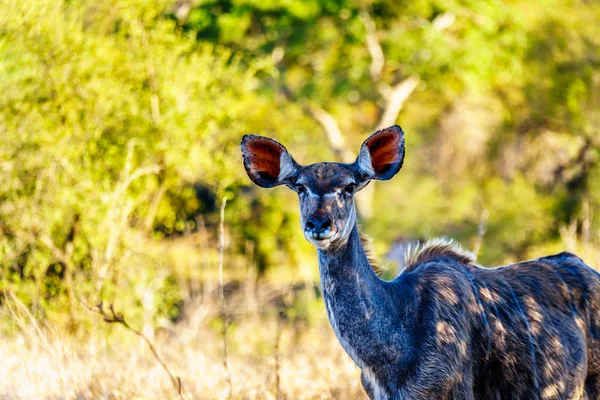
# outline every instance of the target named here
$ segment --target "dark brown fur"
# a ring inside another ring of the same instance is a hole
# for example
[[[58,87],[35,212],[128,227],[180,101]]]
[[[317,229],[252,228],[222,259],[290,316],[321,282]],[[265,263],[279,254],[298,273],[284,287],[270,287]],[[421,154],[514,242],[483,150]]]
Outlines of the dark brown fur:
[[[599,276],[574,255],[566,253],[493,269],[478,267],[460,252],[437,246],[420,255],[422,262],[414,262],[396,279],[404,280],[412,276],[419,277],[415,292],[418,297],[426,296],[435,306],[436,311],[432,320],[438,329],[432,329],[432,334],[437,335],[440,349],[457,357],[457,361],[443,361],[447,357],[438,358],[438,362],[449,366],[447,382],[448,388],[458,385],[457,378],[470,376],[474,398],[487,399],[527,399],[531,398],[554,399],[570,398],[581,399],[599,399],[600,395],[598,382],[600,346],[598,339],[598,324],[600,320],[600,293]],[[467,394],[459,395],[462,390],[448,389],[460,398],[470,398]],[[442,398],[442,392],[427,394],[433,398]]]
[[[355,162],[351,164],[321,163],[303,167],[294,162],[283,146],[270,139],[249,135],[243,138],[244,165],[251,179],[261,187],[287,185],[299,194],[302,225],[306,238],[317,247],[323,297],[332,328],[344,349],[362,371],[361,381],[370,399],[600,399],[600,275],[573,254],[563,253],[493,269],[478,267],[473,256],[451,241],[433,241],[408,255],[406,267],[393,281],[383,281],[376,276],[377,268],[358,229],[353,199],[354,194],[373,179],[388,180],[398,172],[404,159],[404,136],[400,127],[394,126],[377,132],[365,141]]]

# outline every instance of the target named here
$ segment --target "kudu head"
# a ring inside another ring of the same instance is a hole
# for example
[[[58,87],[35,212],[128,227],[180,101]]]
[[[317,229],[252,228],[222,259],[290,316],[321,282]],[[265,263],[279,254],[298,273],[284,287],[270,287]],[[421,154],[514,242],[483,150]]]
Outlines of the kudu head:
[[[322,250],[336,250],[346,243],[356,221],[353,195],[366,186],[370,180],[389,180],[401,169],[404,157],[404,134],[401,128],[397,125],[378,131],[365,140],[361,147],[356,161],[350,164],[326,162],[303,166],[295,162],[284,146],[272,139],[255,135],[244,135],[241,144],[245,168],[251,180],[259,186],[267,188],[284,185],[297,192],[300,200],[301,222],[306,239]]]

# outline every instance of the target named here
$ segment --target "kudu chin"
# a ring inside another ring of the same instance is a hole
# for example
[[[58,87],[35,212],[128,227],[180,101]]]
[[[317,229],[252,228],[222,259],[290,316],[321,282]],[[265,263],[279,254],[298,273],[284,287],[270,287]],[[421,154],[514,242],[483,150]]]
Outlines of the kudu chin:
[[[254,135],[244,135],[241,145],[245,169],[253,182],[264,188],[285,185],[299,194],[302,226],[306,239],[317,247],[322,291],[331,326],[344,349],[362,371],[362,384],[369,397],[373,399],[600,399],[600,276],[575,255],[564,253],[497,268],[483,268],[476,264],[474,257],[450,240],[434,240],[407,254],[406,267],[391,281],[380,280],[365,251],[357,225],[353,197],[371,180],[389,180],[401,169],[404,158],[404,133],[400,127],[393,126],[374,133],[361,146],[358,157],[354,163],[321,163],[300,166],[280,143],[272,139]]]

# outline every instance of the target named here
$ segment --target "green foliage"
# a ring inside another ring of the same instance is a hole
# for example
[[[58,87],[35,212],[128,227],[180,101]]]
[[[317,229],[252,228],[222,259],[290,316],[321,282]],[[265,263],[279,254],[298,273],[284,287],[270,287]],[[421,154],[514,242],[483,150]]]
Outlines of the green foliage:
[[[452,235],[469,247],[477,242],[483,215],[490,213],[480,255],[481,263],[498,264],[534,254],[531,249],[562,250],[560,229],[574,224],[579,235],[585,226],[600,227],[600,59],[600,7],[593,2],[559,0],[545,2],[511,1],[343,1],[321,0],[259,1],[251,0],[171,1],[93,1],[0,0],[0,253],[0,290],[13,292],[40,315],[64,320],[65,310],[75,313],[77,296],[118,302],[140,322],[155,324],[162,318],[179,318],[182,305],[193,296],[192,283],[209,279],[216,264],[216,235],[220,200],[227,196],[227,272],[234,276],[250,263],[263,274],[276,264],[298,279],[307,279],[305,264],[315,265],[313,250],[301,239],[294,196],[282,189],[267,192],[253,187],[243,172],[238,145],[242,134],[252,132],[277,137],[302,164],[337,157],[312,110],[322,108],[336,119],[351,150],[355,152],[366,135],[375,129],[390,100],[391,91],[410,76],[419,81],[395,119],[407,132],[407,156],[404,168],[394,180],[376,185],[373,216],[363,221],[383,254],[396,238],[423,239],[435,235]],[[384,59],[379,72],[373,62],[375,44],[383,51]]]

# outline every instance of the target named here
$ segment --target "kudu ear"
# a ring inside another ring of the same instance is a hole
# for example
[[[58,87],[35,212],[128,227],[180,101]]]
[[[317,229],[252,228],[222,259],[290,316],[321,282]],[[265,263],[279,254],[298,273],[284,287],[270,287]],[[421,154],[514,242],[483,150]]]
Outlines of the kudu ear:
[[[256,135],[244,135],[241,142],[241,148],[244,160],[244,166],[249,177],[257,185],[265,188],[269,188],[283,184],[292,185],[292,180],[300,166],[295,162],[284,147],[276,141],[272,139]]]
[[[361,173],[366,179],[385,180],[391,179],[400,169],[403,163],[405,151],[404,142],[404,133],[399,125],[395,125],[376,132],[366,139],[362,145],[357,159],[355,163]]]

